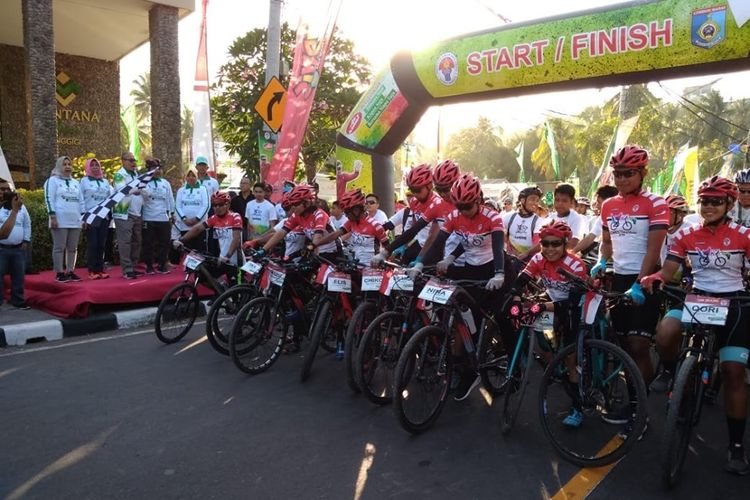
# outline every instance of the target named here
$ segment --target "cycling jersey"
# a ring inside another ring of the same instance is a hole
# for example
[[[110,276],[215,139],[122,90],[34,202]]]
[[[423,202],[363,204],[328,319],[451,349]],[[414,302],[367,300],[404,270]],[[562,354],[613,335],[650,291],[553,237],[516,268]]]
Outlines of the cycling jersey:
[[[242,228],[242,219],[240,215],[229,210],[222,218],[214,214],[203,223],[205,228],[213,228],[213,236],[218,242],[221,256],[228,257],[233,260],[235,256],[242,262],[244,262],[244,255],[241,251],[241,247],[239,244],[233,256],[229,256],[229,252],[233,237],[235,231],[241,232]]]
[[[548,261],[541,253],[537,253],[531,259],[523,271],[523,273],[534,279],[541,278],[549,296],[553,302],[557,302],[569,299],[570,290],[573,284],[568,278],[558,272],[558,269],[561,268],[583,279],[588,279],[585,265],[581,259],[571,254],[565,255],[560,261],[552,262]]]
[[[614,270],[616,274],[627,275],[636,275],[640,273],[641,265],[646,255],[649,231],[660,230],[668,228],[669,216],[668,205],[664,199],[651,193],[641,191],[636,194],[618,195],[608,199],[603,203],[600,217],[603,230],[609,232],[612,240]]]
[[[381,224],[371,217],[362,217],[357,221],[350,219],[346,221],[342,227],[344,233],[351,233],[348,243],[348,248],[352,250],[356,259],[363,265],[369,266],[371,260],[375,253],[379,251],[381,244],[385,244],[387,240],[387,236]]]
[[[718,226],[714,232],[704,226],[692,226],[681,232],[675,237],[669,251],[668,259],[683,263],[688,258],[691,264],[693,275],[693,285],[696,289],[711,293],[725,293],[738,291],[744,289],[742,276],[743,258],[750,256],[750,230],[731,221]]]
[[[415,197],[410,198],[409,204],[412,220],[416,221],[424,216],[434,203],[437,203],[432,209],[432,215],[436,217],[442,217],[439,206],[443,199],[433,192],[431,192],[427,199],[423,202],[421,202]],[[417,233],[416,238],[420,246],[424,246],[430,232],[429,227],[425,227]],[[404,230],[406,231],[407,227],[406,224]]]
[[[312,211],[307,211],[300,214],[294,214],[286,220],[283,227],[288,233],[297,230],[301,230],[310,241],[313,241],[314,234],[319,233],[324,236],[333,230],[329,220],[328,214],[320,208],[316,208]],[[318,247],[318,253],[334,253],[338,251],[335,241],[324,244]]]
[[[539,242],[538,230],[543,225],[540,220],[539,216],[535,214],[521,215],[521,213],[516,211],[507,212],[502,215],[503,225],[506,231],[509,253],[517,256],[529,252],[530,249]]]
[[[307,239],[304,232],[299,230],[288,232],[284,238],[285,246],[285,257],[293,254],[301,250],[305,245]],[[284,219],[274,226],[274,231],[279,231],[283,229],[284,223],[287,219]]]
[[[457,234],[460,238],[460,244],[463,248],[467,264],[471,266],[479,266],[494,260],[491,234],[497,232],[503,233],[502,219],[499,213],[482,205],[476,215],[470,218],[455,210],[449,214],[441,231],[446,237],[452,233]]]
[[[731,220],[741,226],[746,227],[750,227],[750,207],[743,207],[736,203],[732,209],[728,214]]]
[[[661,250],[661,258],[660,260],[662,264],[666,261],[669,249],[671,246],[678,233],[692,226],[692,224],[683,220],[679,227],[675,231],[671,233],[668,231],[666,234],[664,243]]]

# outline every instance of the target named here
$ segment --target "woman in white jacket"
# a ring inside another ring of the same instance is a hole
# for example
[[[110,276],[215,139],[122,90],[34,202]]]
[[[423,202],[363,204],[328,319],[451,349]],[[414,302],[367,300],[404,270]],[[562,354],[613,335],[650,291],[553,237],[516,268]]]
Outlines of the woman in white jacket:
[[[98,220],[96,225],[86,225],[87,249],[86,258],[89,271],[89,279],[105,279],[110,277],[104,270],[104,253],[110,224],[111,216],[107,216],[105,220]],[[109,197],[113,191],[112,187],[104,176],[100,163],[96,158],[91,158],[85,161],[85,170],[86,176],[81,179],[80,183],[86,211],[90,211]]]
[[[172,215],[174,211],[174,199],[170,183],[162,177],[161,165],[159,159],[146,159],[146,170],[156,169],[152,180],[142,189],[143,203],[143,252],[146,265],[146,274],[168,274],[167,261],[168,252],[171,248],[170,239]],[[158,265],[155,269],[154,262]]]
[[[206,220],[210,206],[210,202],[208,190],[198,182],[197,176],[194,170],[189,169],[185,178],[186,184],[177,191],[175,204],[174,217],[174,225],[177,235],[173,231],[172,240],[176,239],[185,234],[193,226]],[[202,252],[206,251],[205,237],[191,239],[185,246]]]
[[[72,163],[69,157],[61,156],[57,160],[50,177],[44,184],[44,189],[46,206],[49,216],[49,226],[51,230],[53,242],[53,264],[57,282],[80,281],[80,277],[74,273],[77,254],[77,250],[81,229],[81,216],[84,210],[84,198],[79,182],[72,178]]]

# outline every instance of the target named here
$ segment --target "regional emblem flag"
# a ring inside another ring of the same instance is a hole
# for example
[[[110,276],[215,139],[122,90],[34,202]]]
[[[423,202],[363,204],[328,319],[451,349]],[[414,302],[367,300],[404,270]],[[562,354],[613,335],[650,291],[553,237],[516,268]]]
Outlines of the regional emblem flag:
[[[691,43],[696,46],[701,48],[710,49],[725,39],[726,33],[726,5],[715,6],[692,11]]]

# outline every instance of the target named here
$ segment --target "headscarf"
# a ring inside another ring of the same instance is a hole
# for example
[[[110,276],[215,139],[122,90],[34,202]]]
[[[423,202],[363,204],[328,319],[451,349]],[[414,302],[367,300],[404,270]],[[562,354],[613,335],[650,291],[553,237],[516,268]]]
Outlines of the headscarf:
[[[63,164],[65,160],[71,161],[69,157],[65,156],[61,156],[57,158],[55,166],[51,172],[51,176],[55,176],[64,179],[70,179],[70,176],[66,177],[63,171]]]
[[[84,166],[85,174],[89,177],[93,179],[100,180],[103,178],[103,173],[100,162],[95,158],[91,158],[86,160]],[[100,169],[98,173],[94,173],[92,170],[92,163],[95,162],[100,165]]]
[[[185,174],[186,187],[192,189],[200,185],[197,174],[196,170],[191,167],[192,168],[188,168]],[[190,186],[187,181],[187,178],[190,173],[194,174],[196,178],[196,182],[194,186]]]

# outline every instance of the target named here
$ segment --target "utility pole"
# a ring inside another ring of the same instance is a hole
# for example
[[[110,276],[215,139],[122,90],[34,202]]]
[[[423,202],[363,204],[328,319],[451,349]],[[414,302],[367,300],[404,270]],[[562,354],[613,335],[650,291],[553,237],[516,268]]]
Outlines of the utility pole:
[[[267,85],[273,76],[279,77],[280,57],[280,17],[282,0],[269,0],[269,21],[267,33],[267,48],[266,59],[267,63],[265,75],[265,82]]]

